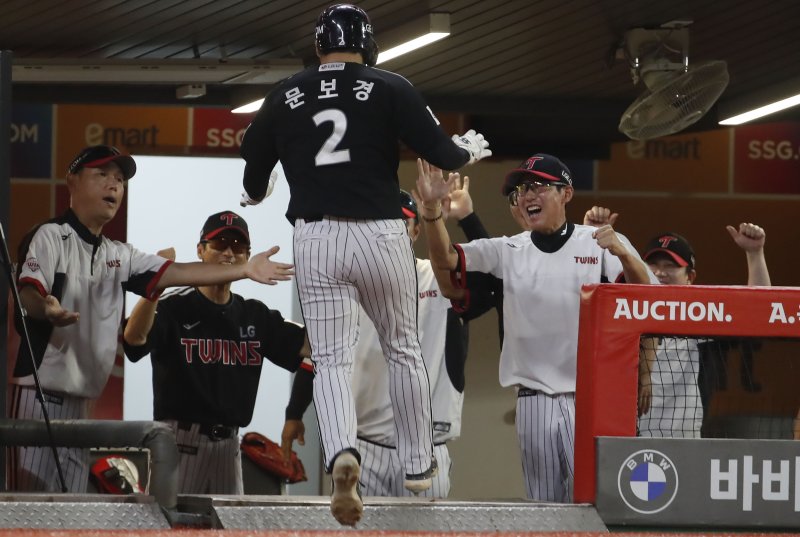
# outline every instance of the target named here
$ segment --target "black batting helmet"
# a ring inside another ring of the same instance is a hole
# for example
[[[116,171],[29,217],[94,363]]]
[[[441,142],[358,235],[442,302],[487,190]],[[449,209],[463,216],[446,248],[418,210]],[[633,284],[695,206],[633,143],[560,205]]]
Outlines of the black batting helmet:
[[[373,28],[368,16],[364,10],[351,4],[336,4],[325,9],[319,16],[315,30],[315,41],[319,51],[324,54],[334,51],[351,51],[360,52],[365,64],[369,66],[375,65],[378,53],[378,48],[373,37]]]
[[[418,219],[419,215],[417,203],[416,202],[411,195],[411,194],[406,191],[401,189],[400,192],[400,200],[401,208],[404,218],[409,219],[411,218]]]

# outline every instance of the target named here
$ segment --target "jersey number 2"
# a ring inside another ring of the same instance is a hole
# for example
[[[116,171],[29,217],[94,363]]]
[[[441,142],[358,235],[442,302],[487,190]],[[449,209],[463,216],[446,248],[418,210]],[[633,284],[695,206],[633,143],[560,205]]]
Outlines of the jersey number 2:
[[[315,165],[319,167],[329,165],[342,163],[350,161],[350,156],[349,149],[337,149],[337,146],[342,139],[347,129],[347,117],[341,110],[335,109],[327,109],[319,112],[312,117],[317,127],[329,121],[333,123],[333,130],[331,134],[325,141],[315,157]]]

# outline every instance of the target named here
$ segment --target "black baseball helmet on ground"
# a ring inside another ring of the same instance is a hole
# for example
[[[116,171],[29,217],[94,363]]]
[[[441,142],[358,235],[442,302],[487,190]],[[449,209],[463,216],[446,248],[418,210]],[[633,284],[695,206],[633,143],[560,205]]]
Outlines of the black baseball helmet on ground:
[[[365,64],[369,66],[375,65],[378,54],[378,48],[373,37],[373,29],[369,17],[363,9],[350,4],[336,4],[325,9],[319,16],[315,30],[315,39],[318,50],[323,54],[335,51],[349,51],[360,52]]]

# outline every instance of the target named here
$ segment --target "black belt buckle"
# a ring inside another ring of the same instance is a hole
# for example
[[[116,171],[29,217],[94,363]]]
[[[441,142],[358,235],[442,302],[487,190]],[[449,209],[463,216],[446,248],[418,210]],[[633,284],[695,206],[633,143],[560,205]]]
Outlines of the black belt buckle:
[[[223,440],[231,438],[233,435],[233,428],[228,426],[220,425],[210,425],[205,433],[210,439],[215,440]]]

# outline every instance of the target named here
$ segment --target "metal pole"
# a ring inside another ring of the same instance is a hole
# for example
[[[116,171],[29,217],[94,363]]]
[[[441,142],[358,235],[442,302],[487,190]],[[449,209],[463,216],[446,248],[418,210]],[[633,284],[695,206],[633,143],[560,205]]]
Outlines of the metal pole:
[[[9,224],[10,196],[10,141],[12,96],[11,92],[12,52],[0,50],[0,133],[6,133],[0,137],[0,224],[7,229]],[[8,322],[7,308],[8,300],[8,290],[4,284],[0,283],[0,417],[5,417],[7,413],[6,405],[8,380],[7,375],[8,360],[7,351],[8,336],[7,332]],[[5,461],[6,455],[4,449],[0,449],[0,490],[6,491]]]

